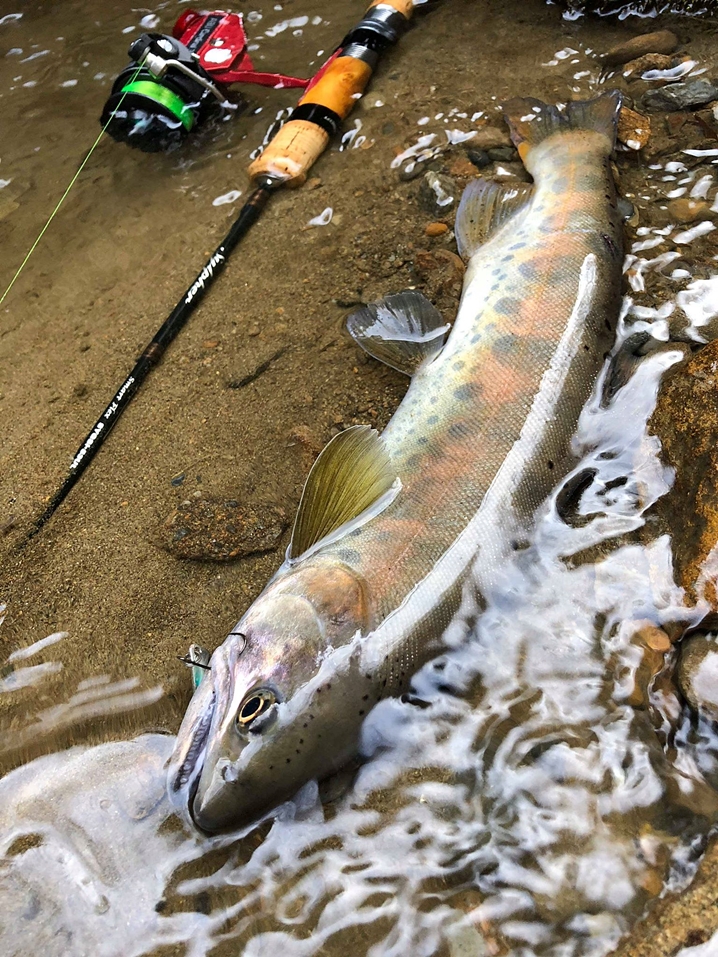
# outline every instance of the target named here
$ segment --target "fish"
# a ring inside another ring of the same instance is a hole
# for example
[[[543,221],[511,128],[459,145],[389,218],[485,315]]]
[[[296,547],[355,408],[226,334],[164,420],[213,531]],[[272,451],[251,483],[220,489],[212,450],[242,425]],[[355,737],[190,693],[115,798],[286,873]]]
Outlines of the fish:
[[[533,184],[502,184],[478,179],[469,183],[458,207],[455,229],[459,251],[467,264],[460,303],[452,329],[420,293],[411,289],[362,308],[348,318],[349,333],[370,355],[411,376],[410,388],[382,434],[366,426],[354,426],[335,436],[319,455],[306,480],[285,562],[211,657],[210,668],[190,701],[167,772],[169,794],[202,831],[212,833],[249,825],[295,795],[308,781],[326,779],[358,757],[364,719],[380,699],[405,694],[417,669],[445,649],[443,635],[477,566],[494,573],[571,462],[570,445],[581,408],[589,398],[613,339],[621,297],[622,224],[611,165],[621,95],[608,93],[589,101],[570,102],[562,109],[525,96],[504,104],[504,117]]]

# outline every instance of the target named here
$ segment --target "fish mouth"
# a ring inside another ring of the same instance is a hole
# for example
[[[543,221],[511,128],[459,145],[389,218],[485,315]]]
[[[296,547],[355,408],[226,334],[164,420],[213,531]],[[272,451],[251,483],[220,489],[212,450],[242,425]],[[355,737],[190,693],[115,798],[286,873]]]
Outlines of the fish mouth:
[[[175,804],[191,803],[203,767],[206,750],[212,724],[216,712],[217,696],[209,676],[202,681],[193,698],[178,734],[177,741],[169,764],[168,785],[170,796]]]
[[[229,704],[231,685],[229,663],[217,648],[211,659],[211,669],[201,682],[191,701],[180,728],[174,750],[168,766],[168,792],[173,805],[187,807],[191,811],[200,780],[205,768],[207,755],[213,735],[216,731]]]

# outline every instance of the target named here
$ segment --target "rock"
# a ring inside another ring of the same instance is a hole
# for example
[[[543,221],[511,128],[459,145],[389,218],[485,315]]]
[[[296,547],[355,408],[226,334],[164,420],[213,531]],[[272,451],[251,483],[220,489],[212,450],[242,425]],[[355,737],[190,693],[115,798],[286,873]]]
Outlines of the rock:
[[[454,206],[459,192],[457,185],[450,176],[430,171],[425,173],[419,189],[418,200],[422,209],[429,214],[444,214]]]
[[[488,153],[483,149],[469,149],[467,152],[467,156],[471,163],[479,170],[486,168],[491,164],[491,159]]]
[[[671,647],[671,642],[665,631],[650,622],[644,622],[631,637],[631,643],[640,649],[641,657],[633,675],[633,686],[628,695],[626,701],[632,706],[639,709],[646,709],[649,704],[649,690],[654,679],[664,666],[664,655]]]
[[[638,78],[645,72],[649,70],[663,70],[670,69],[674,63],[674,59],[669,56],[656,53],[652,53],[640,57],[625,64],[622,71],[624,76]]]
[[[477,130],[471,141],[472,149],[488,150],[496,147],[513,145],[508,130],[508,129],[500,129],[497,127],[487,126]]]
[[[488,149],[488,154],[492,162],[507,162],[505,163],[515,162],[518,158],[518,151],[513,147],[501,146]]]
[[[425,234],[429,237],[437,237],[445,234],[450,230],[447,224],[440,222],[434,222],[427,225],[425,229]]]
[[[668,30],[661,30],[637,36],[611,49],[603,56],[602,61],[605,66],[616,66],[624,64],[648,54],[672,54],[678,46],[679,41],[675,34]]]
[[[680,644],[680,656],[677,671],[678,683],[681,691],[692,710],[713,720],[718,720],[718,642],[715,635],[710,633],[695,633]]]
[[[414,272],[423,285],[423,292],[451,322],[455,315],[461,293],[465,268],[463,261],[457,254],[446,249],[439,248],[430,252],[421,250],[414,255]]]
[[[654,111],[680,111],[703,105],[718,99],[718,87],[711,81],[703,77],[686,82],[676,83],[654,90],[650,90],[642,96],[642,103],[645,108]]]
[[[639,150],[646,146],[650,138],[651,132],[651,124],[649,118],[624,106],[619,113],[617,128],[617,139],[633,150]]]
[[[700,218],[710,218],[711,214],[711,210],[710,206],[706,201],[693,199],[688,197],[681,197],[668,202],[667,209],[670,217],[670,221],[685,224],[690,223]]]
[[[718,542],[718,485],[715,480],[718,469],[718,340],[713,340],[684,361],[672,366],[664,375],[655,410],[649,422],[648,431],[660,439],[662,462],[676,471],[670,491],[659,498],[651,510],[661,529],[671,535],[675,580],[685,590],[687,599],[694,602],[699,591],[714,609],[718,611],[718,596],[715,577],[706,561]]]
[[[449,167],[449,173],[453,176],[466,179],[473,178],[476,172],[476,168],[466,156],[456,157]]]
[[[168,517],[159,531],[159,545],[177,558],[204,561],[226,561],[274,549],[288,522],[285,512],[278,505],[253,503],[241,504],[235,500],[224,500],[212,498],[197,498],[186,501]]]

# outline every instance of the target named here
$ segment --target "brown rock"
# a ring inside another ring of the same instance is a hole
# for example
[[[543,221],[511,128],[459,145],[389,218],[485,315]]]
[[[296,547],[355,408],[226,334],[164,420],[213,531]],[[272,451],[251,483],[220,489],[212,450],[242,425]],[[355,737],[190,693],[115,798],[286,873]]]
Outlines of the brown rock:
[[[428,223],[425,229],[425,234],[429,237],[437,237],[445,234],[449,231],[449,227],[445,223],[439,222]]]
[[[274,549],[288,522],[285,512],[277,505],[251,503],[241,504],[237,501],[208,498],[194,498],[184,503],[168,517],[159,531],[159,545],[177,558],[204,561],[226,561]]]
[[[662,30],[637,36],[609,50],[602,58],[605,66],[616,66],[624,64],[648,54],[672,54],[678,46],[678,38],[670,30]]]
[[[423,285],[423,292],[439,309],[449,322],[455,313],[461,293],[465,268],[463,261],[456,253],[445,249],[437,249],[430,252],[421,250],[414,255],[414,271]]]
[[[507,128],[503,129],[491,126],[487,126],[477,130],[475,135],[470,141],[470,145],[475,148],[488,150],[489,149],[512,144],[511,138]]]
[[[645,623],[635,634],[635,638],[648,648],[663,653],[671,649],[671,640],[665,631],[661,628],[651,623]]]
[[[670,491],[659,499],[653,508],[662,528],[671,535],[676,582],[685,589],[689,599],[696,599],[696,588],[708,556],[718,543],[718,483],[714,480],[718,470],[718,339],[706,345],[687,360],[672,367],[664,376],[655,411],[649,422],[649,431],[661,440],[663,462],[675,470],[675,478]],[[701,589],[706,599],[718,610],[716,583],[709,574]]]
[[[687,121],[691,121],[692,117],[690,113],[683,112],[667,113],[665,119],[665,124],[667,132],[672,136],[675,136],[679,134]]]
[[[706,201],[693,199],[688,197],[681,197],[668,202],[667,209],[672,221],[685,224],[690,223],[700,218],[710,218],[711,213],[710,206]]]
[[[668,69],[672,66],[674,61],[672,57],[665,55],[656,53],[652,53],[640,57],[625,64],[622,72],[625,77],[640,77],[641,74],[649,70],[663,70]]]
[[[617,139],[633,150],[639,150],[645,147],[650,139],[651,131],[651,124],[649,118],[624,106],[619,113],[617,128]]]
[[[476,167],[466,156],[456,158],[449,167],[449,173],[453,176],[467,178],[474,178],[476,175]]]

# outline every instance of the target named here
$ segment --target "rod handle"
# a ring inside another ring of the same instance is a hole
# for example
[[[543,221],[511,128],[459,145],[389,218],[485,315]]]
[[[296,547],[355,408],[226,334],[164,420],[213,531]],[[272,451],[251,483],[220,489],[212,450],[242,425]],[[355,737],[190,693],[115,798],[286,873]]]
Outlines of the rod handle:
[[[301,185],[305,181],[307,173],[327,146],[330,134],[315,122],[298,118],[289,120],[278,132],[263,152],[250,166],[248,172],[251,179],[256,181],[266,177],[292,187]],[[372,72],[371,67],[365,61],[349,56],[339,56],[330,63],[320,78],[299,101],[298,108],[308,105],[328,111],[327,115],[340,120],[345,118],[351,111],[356,100],[366,87]]]

